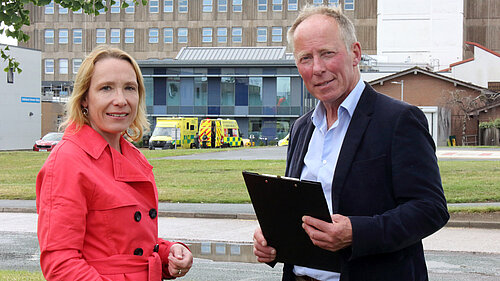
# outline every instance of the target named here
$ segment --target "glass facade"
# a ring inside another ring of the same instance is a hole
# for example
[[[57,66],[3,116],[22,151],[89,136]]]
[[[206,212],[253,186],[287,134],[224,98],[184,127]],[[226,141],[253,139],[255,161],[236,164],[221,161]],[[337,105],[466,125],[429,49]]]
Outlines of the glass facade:
[[[288,132],[290,124],[302,114],[303,85],[295,66],[250,68],[240,67],[141,67],[145,78],[147,112],[150,117],[159,116],[180,116],[206,118],[229,118],[237,120],[243,135],[247,138],[253,137],[255,143],[275,141],[284,137]]]

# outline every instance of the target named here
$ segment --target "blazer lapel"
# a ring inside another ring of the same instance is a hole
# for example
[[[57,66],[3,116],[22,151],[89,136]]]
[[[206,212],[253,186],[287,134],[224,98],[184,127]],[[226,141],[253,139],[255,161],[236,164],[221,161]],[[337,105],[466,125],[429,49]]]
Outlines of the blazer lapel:
[[[289,149],[295,149],[296,151],[288,151],[288,155],[291,155],[291,159],[287,159],[288,168],[285,174],[290,177],[300,178],[304,164],[304,159],[308,149],[308,146],[314,130],[314,126],[312,122],[311,117],[312,111],[306,115],[303,122],[296,124],[298,127],[293,129],[297,131],[294,135],[294,139],[293,142],[297,144],[293,146],[289,145]]]
[[[371,119],[371,116],[373,112],[373,108],[376,97],[375,92],[372,87],[365,82],[365,88],[356,107],[342,145],[334,175],[332,187],[333,191],[332,193],[333,209],[334,213],[338,213],[339,204],[338,199],[341,193],[344,183],[352,164],[357,149],[363,137],[363,135]]]

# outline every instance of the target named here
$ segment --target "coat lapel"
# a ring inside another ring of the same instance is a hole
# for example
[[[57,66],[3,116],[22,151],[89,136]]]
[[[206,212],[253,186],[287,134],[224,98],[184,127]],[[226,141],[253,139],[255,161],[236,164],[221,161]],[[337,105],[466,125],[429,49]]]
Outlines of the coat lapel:
[[[289,145],[289,147],[287,163],[289,163],[288,168],[285,174],[290,177],[300,178],[304,164],[304,159],[308,149],[308,146],[314,130],[314,126],[312,122],[311,117],[312,111],[304,116],[303,122],[296,122],[296,128],[292,128],[297,132],[294,135],[293,133],[294,139],[290,141],[296,143],[296,145]],[[291,156],[291,159],[288,158]]]
[[[370,121],[376,97],[375,92],[371,86],[366,83],[365,90],[364,90],[356,107],[342,145],[334,175],[332,187],[333,191],[332,196],[334,213],[337,213],[339,208],[339,198],[346,178],[351,168],[353,160],[364,133]]]

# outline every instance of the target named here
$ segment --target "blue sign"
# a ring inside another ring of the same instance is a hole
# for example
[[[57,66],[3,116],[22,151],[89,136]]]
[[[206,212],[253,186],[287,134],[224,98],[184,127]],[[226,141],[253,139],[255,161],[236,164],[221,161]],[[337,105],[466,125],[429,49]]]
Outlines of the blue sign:
[[[34,97],[21,97],[21,102],[32,103],[40,103],[40,98]]]

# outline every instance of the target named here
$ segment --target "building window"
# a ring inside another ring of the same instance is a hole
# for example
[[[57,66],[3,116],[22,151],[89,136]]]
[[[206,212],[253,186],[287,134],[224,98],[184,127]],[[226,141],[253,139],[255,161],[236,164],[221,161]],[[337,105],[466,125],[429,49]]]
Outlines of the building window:
[[[59,4],[59,9],[58,13],[61,14],[68,14],[68,8],[65,8],[60,5]]]
[[[159,32],[158,28],[150,28],[149,31],[149,43],[158,43],[159,41]]]
[[[45,59],[45,74],[54,74],[54,59]]]
[[[45,44],[54,44],[54,30],[52,29],[46,29],[45,32]]]
[[[73,59],[72,62],[72,68],[73,74],[77,74],[78,71],[81,65],[82,61],[82,59]]]
[[[82,8],[78,9],[80,10],[74,11],[73,10],[73,14],[82,14]]]
[[[224,106],[234,106],[235,104],[235,78],[233,77],[221,77],[221,105]]]
[[[173,43],[173,28],[164,28],[164,43]]]
[[[68,39],[69,33],[68,29],[60,29],[59,32],[59,44],[68,44]]]
[[[242,0],[233,0],[232,4],[233,8],[233,12],[242,12]]]
[[[217,28],[217,39],[218,43],[226,43],[227,41],[227,28],[225,27],[219,27],[221,28]]]
[[[7,83],[11,83],[10,84],[14,83],[14,72],[12,67],[10,68],[9,69],[7,75]]]
[[[68,74],[68,59],[59,59],[59,74]]]
[[[211,0],[203,0],[203,12],[212,12],[213,1]]]
[[[124,39],[126,44],[129,44],[134,43],[135,39],[135,30],[133,29],[125,29],[125,39]]]
[[[178,7],[179,13],[187,13],[188,11],[188,1],[186,0],[179,0],[178,3]]]
[[[82,33],[82,29],[73,29],[73,44],[81,44],[82,42],[82,38],[83,34]]]
[[[257,42],[267,42],[267,27],[257,27]]]
[[[282,27],[272,27],[272,42],[282,42]]]
[[[208,82],[207,77],[195,77],[194,80],[194,105],[197,106],[205,106],[207,105],[208,97]]]
[[[212,42],[212,35],[213,31],[212,28],[203,28],[202,31],[202,42],[204,43],[208,43]]]
[[[258,0],[258,7],[257,7],[259,12],[266,12],[267,10],[267,0]]]
[[[354,0],[345,0],[344,5],[344,10],[354,10],[354,6],[355,6]]]
[[[227,12],[227,0],[218,0],[218,12]]]
[[[111,13],[120,13],[120,9],[121,5],[120,4],[120,0],[115,0],[115,3],[111,5]]]
[[[149,12],[152,13],[158,13],[159,11],[159,0],[150,0],[149,3]]]
[[[173,0],[165,0],[164,3],[164,12],[167,13],[172,13],[173,11]]]
[[[249,100],[248,102],[249,106],[261,106],[262,104],[263,83],[263,78],[261,77],[249,77],[249,86],[248,90],[249,94]]]
[[[135,12],[135,2],[134,4],[133,0],[125,0],[125,3],[129,4],[127,5],[129,6],[125,8],[125,13],[130,14],[136,13]]]
[[[290,106],[290,100],[289,102],[291,92],[290,89],[291,80],[290,77],[277,77],[276,79],[277,93],[277,97],[276,95],[277,100],[276,103],[277,107]]]
[[[114,43],[115,44],[120,43],[120,29],[116,29],[114,28],[110,30],[110,43]]]
[[[323,0],[313,0],[313,4],[314,6],[318,6],[323,5]]]
[[[45,5],[44,13],[47,14],[54,14],[54,1],[51,1],[49,4]]]
[[[283,10],[283,6],[282,4],[283,0],[272,0],[273,6],[272,6],[273,11],[281,11]]]
[[[288,0],[288,10],[291,11],[297,11],[298,9],[298,7],[297,0]]]
[[[241,43],[242,41],[242,28],[240,27],[233,27],[232,30],[232,42],[235,43]]]
[[[328,0],[328,5],[331,7],[338,7],[339,5],[339,0]]]
[[[179,28],[178,31],[178,43],[188,43],[188,29],[186,28]]]
[[[106,42],[106,29],[104,29],[98,28],[100,29],[96,29],[96,43],[99,44],[105,44]]]

